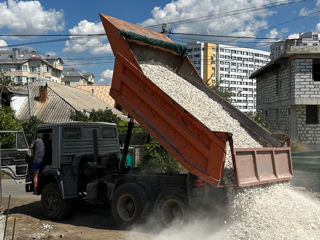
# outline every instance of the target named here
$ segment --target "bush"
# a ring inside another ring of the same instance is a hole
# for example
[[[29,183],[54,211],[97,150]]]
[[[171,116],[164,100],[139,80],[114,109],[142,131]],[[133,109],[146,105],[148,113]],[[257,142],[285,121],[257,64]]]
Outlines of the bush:
[[[19,120],[17,119],[16,118],[13,110],[9,107],[0,107],[0,130],[20,130],[21,128],[21,124]]]
[[[292,140],[291,143],[291,151],[294,152],[307,151],[309,150],[307,146],[300,141],[300,140],[296,138],[297,139]]]
[[[27,139],[27,141],[29,144],[32,143],[37,126],[44,123],[45,122],[43,122],[35,117],[36,116],[32,116],[32,117],[26,120],[23,120],[21,125],[22,125],[23,130]]]
[[[148,172],[157,173],[175,173],[183,171],[185,171],[181,164],[169,153],[154,139],[152,138],[150,142],[151,143],[144,144],[142,147],[142,157],[139,163],[139,167],[143,170]]]
[[[247,116],[251,118],[263,127],[266,127],[267,125],[266,119],[264,117],[261,111],[257,111],[256,113],[250,112],[247,113]]]

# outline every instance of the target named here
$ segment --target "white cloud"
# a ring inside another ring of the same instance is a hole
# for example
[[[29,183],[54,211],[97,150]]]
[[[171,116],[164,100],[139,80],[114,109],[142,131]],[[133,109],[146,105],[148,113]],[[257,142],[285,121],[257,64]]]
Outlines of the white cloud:
[[[99,81],[99,83],[103,83],[110,84],[112,79],[113,74],[113,70],[110,70],[108,69],[104,71],[100,74],[101,78]]]
[[[247,8],[251,8],[255,6],[259,6],[273,2],[270,0],[245,0],[231,1],[209,0],[204,0],[200,1],[196,0],[177,0],[167,4],[163,7],[155,7],[152,11],[152,18],[148,19],[141,24],[144,26],[150,26],[163,23],[168,23],[180,20],[189,19],[235,11],[239,10],[239,5],[242,9]],[[223,35],[230,34],[240,36],[255,36],[258,30],[265,29],[268,25],[265,19],[268,16],[274,14],[274,12],[266,9],[250,11],[244,11],[243,14],[228,16],[221,15],[213,17],[205,21],[200,21],[181,25],[179,24],[168,26],[169,30],[171,27],[174,32],[193,33],[219,34]]]
[[[292,34],[291,34],[286,38],[291,39],[298,39],[299,37],[299,33],[294,33]]]
[[[5,40],[0,39],[0,50],[7,49],[7,45],[8,46]]]
[[[70,37],[70,40],[66,41],[66,45],[63,51],[66,52],[75,52],[79,53],[81,52],[88,51],[92,54],[102,54],[111,53],[112,51],[109,43],[105,43],[107,40],[106,35],[101,37]],[[97,23],[90,22],[86,20],[83,20],[78,23],[78,25],[69,30],[69,34],[98,34],[105,33],[101,22]]]
[[[277,29],[273,28],[267,35],[268,38],[275,38],[279,37],[279,31],[278,33]]]
[[[9,1],[0,2],[0,29],[5,27],[9,29],[11,33],[21,34],[25,33],[34,34],[41,34],[46,33],[49,31],[60,31],[64,29],[64,15],[62,10],[58,11],[54,9],[44,10],[39,1],[25,1],[7,0]]]
[[[301,10],[300,8],[299,15],[300,16],[306,16],[310,14],[315,10],[313,9],[302,8]]]

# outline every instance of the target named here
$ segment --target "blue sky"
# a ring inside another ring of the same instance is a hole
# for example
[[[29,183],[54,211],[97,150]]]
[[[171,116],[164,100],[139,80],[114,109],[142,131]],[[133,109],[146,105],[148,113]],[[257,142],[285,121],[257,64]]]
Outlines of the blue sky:
[[[175,22],[187,19],[192,19],[187,23],[168,24],[168,28],[171,32],[227,36],[235,36],[259,38],[271,38],[269,39],[237,39],[203,36],[169,35],[172,39],[181,44],[191,41],[199,40],[268,50],[269,44],[281,38],[296,37],[297,33],[312,31],[320,31],[320,0],[193,0],[119,0],[115,1],[97,0],[79,0],[75,1],[61,0],[50,1],[46,0],[34,1],[25,1],[9,0],[0,2],[0,34],[81,34],[104,33],[98,13],[102,13],[144,26],[152,26],[158,24]],[[12,37],[0,36],[0,46],[4,47],[13,45],[46,40],[61,39],[61,41],[38,44],[27,44],[19,48],[30,48],[43,53],[59,56],[65,60],[65,67],[73,67],[85,71],[93,72],[95,76],[95,84],[102,84],[109,83],[112,77],[113,63],[112,53],[106,37],[96,37],[71,39],[67,36],[21,37]],[[205,17],[200,21],[194,21],[200,17]]]

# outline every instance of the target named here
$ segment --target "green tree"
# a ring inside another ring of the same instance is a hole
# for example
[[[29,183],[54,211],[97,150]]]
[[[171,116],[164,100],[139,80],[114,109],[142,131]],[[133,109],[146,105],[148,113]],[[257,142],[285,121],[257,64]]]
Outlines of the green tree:
[[[222,91],[222,88],[220,86],[220,82],[218,81],[216,81],[213,85],[208,88],[210,88],[215,92],[221,97],[226,100],[226,101],[231,102],[231,98],[233,95],[232,90],[231,92],[231,88],[224,88]]]
[[[0,107],[0,130],[20,130],[21,128],[21,123],[16,118],[13,110],[9,107]],[[15,135],[11,133],[3,133],[5,134],[1,134],[0,139],[1,147],[4,148],[10,148],[14,145],[15,141]]]
[[[13,110],[9,107],[0,107],[0,130],[20,130],[21,128],[21,124],[19,120],[17,119],[16,118]]]
[[[10,82],[10,80],[5,77],[3,72],[0,72],[0,107],[2,106],[3,100],[2,98],[3,92],[6,86],[8,86]]]
[[[89,116],[89,120],[93,122],[106,122],[117,123],[121,121],[122,120],[109,109],[106,108],[105,110],[96,110],[98,111],[92,110],[92,111]]]
[[[26,120],[23,120],[21,124],[28,142],[29,144],[32,143],[37,126],[44,123],[45,122],[43,122],[35,117],[36,116],[32,116],[32,117]]]
[[[174,173],[178,172],[185,171],[184,169],[178,161],[163,147],[153,138],[152,138],[150,142],[151,143],[144,144],[142,147],[142,158],[141,158],[139,163],[139,167],[145,171],[149,172],[158,173]]]
[[[258,111],[254,113],[252,112],[248,112],[247,115],[248,116],[258,123],[259,124],[264,127],[268,126],[267,125],[266,119],[264,117],[261,111]]]
[[[105,110],[97,110],[91,109],[93,110],[89,113],[86,111],[80,112],[82,111],[75,111],[71,112],[71,117],[70,115],[71,120],[75,121],[94,122],[107,122],[116,123],[118,124],[121,120],[118,116],[114,114],[111,110],[106,108]]]
[[[89,117],[87,116],[86,111],[80,112],[82,111],[79,111],[75,110],[77,111],[71,111],[70,119],[74,121],[80,121],[87,122],[89,121]]]

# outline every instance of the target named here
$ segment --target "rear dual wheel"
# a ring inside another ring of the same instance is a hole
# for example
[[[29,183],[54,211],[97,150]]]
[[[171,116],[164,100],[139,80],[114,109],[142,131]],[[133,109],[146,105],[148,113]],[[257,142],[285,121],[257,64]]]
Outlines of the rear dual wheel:
[[[140,221],[144,215],[146,211],[147,207],[147,203],[146,194],[144,190],[140,185],[132,183],[126,183],[119,187],[115,192],[112,201],[112,214],[115,221],[118,226],[124,228],[129,226]]]
[[[156,211],[158,220],[164,227],[168,227],[171,225],[177,226],[181,226],[187,221],[189,213],[189,209],[187,203],[187,199],[186,194],[182,191],[178,189],[170,189],[161,193],[158,197],[156,203]]]

